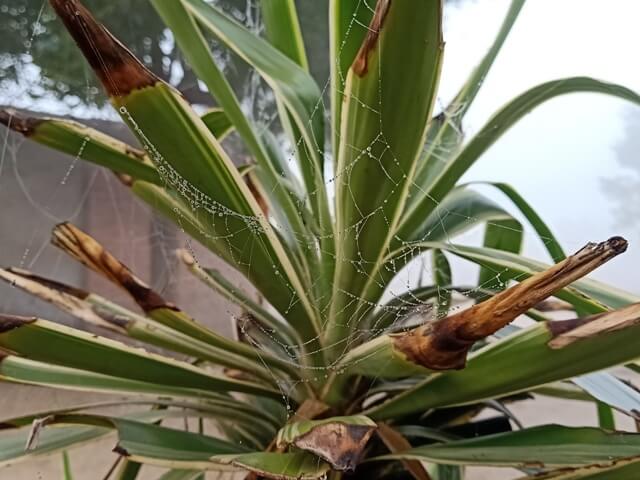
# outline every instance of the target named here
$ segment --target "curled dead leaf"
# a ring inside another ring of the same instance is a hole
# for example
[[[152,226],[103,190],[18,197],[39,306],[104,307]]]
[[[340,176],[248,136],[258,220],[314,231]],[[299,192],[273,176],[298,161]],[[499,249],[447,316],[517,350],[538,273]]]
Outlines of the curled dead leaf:
[[[313,453],[328,462],[335,470],[349,472],[354,471],[360,460],[364,449],[369,440],[376,429],[376,425],[352,425],[340,422],[330,422],[313,427],[310,431],[296,438],[293,443],[295,446]]]
[[[108,279],[128,292],[139,306],[146,312],[160,308],[165,308],[177,310],[175,306],[167,301],[135,275],[122,263],[93,238],[70,223],[66,222],[57,225],[53,230],[52,243],[85,265]]]
[[[468,352],[474,343],[494,333],[543,300],[626,250],[627,246],[626,240],[620,237],[613,237],[604,242],[588,244],[576,253],[546,270],[535,274],[512,287],[499,293],[479,304],[435,322],[431,322],[410,331],[392,336],[395,348],[406,356],[408,360],[416,364],[432,370],[464,369]]]

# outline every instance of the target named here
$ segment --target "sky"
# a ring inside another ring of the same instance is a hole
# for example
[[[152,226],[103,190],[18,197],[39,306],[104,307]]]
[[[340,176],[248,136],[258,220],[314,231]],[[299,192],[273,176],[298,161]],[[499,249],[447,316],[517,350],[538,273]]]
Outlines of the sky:
[[[629,171],[619,165],[615,148],[624,138],[624,116],[631,114],[640,115],[640,107],[605,95],[580,93],[555,98],[537,108],[506,133],[466,174],[462,181],[487,180],[509,182],[531,203],[549,225],[567,251],[575,251],[589,241],[601,241],[613,235],[624,235],[630,242],[629,252],[599,269],[593,276],[635,293],[640,293],[640,222],[619,225],[613,211],[619,206],[602,188],[601,178],[629,175]],[[637,47],[640,43],[640,30],[636,27],[640,12],[640,2],[633,0],[528,0],[467,117],[466,130],[468,137],[480,129],[493,112],[514,96],[542,82],[568,76],[584,75],[620,84],[640,93],[640,68],[637,62]],[[472,0],[447,9],[445,36],[446,45],[441,94],[443,104],[454,95],[472,66],[485,52],[500,24],[510,2],[506,0]],[[541,243],[531,234],[526,241],[525,254],[543,260],[547,260]],[[478,239],[478,231],[467,239]],[[468,270],[463,270],[462,277],[468,277]]]

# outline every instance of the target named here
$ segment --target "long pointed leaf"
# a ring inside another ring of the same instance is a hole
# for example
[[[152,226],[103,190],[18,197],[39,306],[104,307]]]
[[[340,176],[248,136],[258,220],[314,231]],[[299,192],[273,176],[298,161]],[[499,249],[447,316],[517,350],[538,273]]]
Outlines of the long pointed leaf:
[[[365,0],[329,0],[329,23],[331,70],[331,113],[332,141],[334,157],[334,172],[337,166],[336,159],[340,141],[341,112],[344,99],[344,93],[348,72],[359,50],[368,31],[367,27],[371,22],[373,10]]]
[[[385,254],[405,203],[410,180],[414,173],[435,98],[442,56],[441,2],[392,2],[385,0],[378,2],[367,36],[347,75],[336,174],[336,205],[337,259],[334,280],[334,297],[326,335],[327,344],[337,344],[333,349],[336,357],[344,346],[340,343],[358,323],[359,298],[369,282],[374,284],[380,263]],[[414,91],[414,95],[398,96],[397,91]],[[408,122],[413,128],[405,128]],[[416,83],[422,86],[416,90]]]
[[[474,247],[447,243],[425,242],[423,248],[438,248],[483,266],[490,267],[495,271],[514,279],[520,279],[528,277],[549,267],[547,264],[508,252],[480,247]],[[557,297],[581,308],[587,313],[596,313],[605,311],[609,308],[618,308],[640,300],[637,296],[616,288],[591,279],[581,279],[557,293]],[[402,257],[401,251],[395,253],[398,257]]]
[[[201,0],[182,0],[183,3],[198,20],[232,50],[256,69],[287,106],[303,136],[306,146],[314,162],[310,165],[300,165],[304,176],[308,181],[307,186],[311,194],[319,187],[318,180],[322,178],[322,155],[324,140],[323,126],[324,118],[320,91],[310,75],[285,55],[212,6]]]
[[[574,466],[587,465],[596,461],[606,465],[613,465],[617,460],[640,455],[640,435],[634,433],[614,432],[592,428],[575,428],[556,425],[546,425],[518,431],[466,440],[455,441],[439,445],[417,447],[405,452],[377,457],[381,459],[412,459],[440,463],[526,467],[533,466]]]
[[[430,185],[422,188],[419,200],[413,202],[405,213],[398,229],[398,237],[399,241],[410,238],[412,232],[425,215],[432,211],[469,168],[481,157],[484,152],[514,124],[537,106],[559,95],[578,92],[592,92],[605,94],[632,102],[640,105],[640,95],[624,87],[615,84],[607,83],[586,77],[570,77],[541,84],[525,92],[512,100],[498,111],[462,150],[459,154],[446,164]]]
[[[262,371],[262,377],[268,379],[273,377],[261,367],[260,363],[265,362],[286,370],[295,376],[297,371],[293,366],[244,344],[228,339],[197,323],[174,305],[167,301],[133,274],[129,269],[94,239],[71,224],[57,225],[53,232],[53,240],[54,244],[79,261],[126,291],[148,316],[169,329],[156,328],[141,319],[132,319],[134,324],[124,325],[125,330],[131,331],[145,341],[156,340],[164,347],[172,348],[179,347],[183,353],[194,355],[196,350],[213,361],[233,364],[233,358],[240,356],[251,359],[250,364],[240,358],[238,363],[241,368],[247,368],[247,365],[254,365],[258,374]],[[103,308],[119,309],[113,303],[102,301],[94,295],[93,300],[98,301]],[[59,290],[65,288],[58,285],[58,289],[48,293],[50,297],[59,294]],[[178,334],[172,340],[170,328],[185,335]],[[197,340],[191,346],[185,337],[191,337]],[[226,361],[224,358],[224,350],[232,354]],[[79,295],[86,298],[88,294]],[[17,281],[14,274],[12,279]]]
[[[198,264],[193,256],[187,251],[181,249],[179,256],[182,261],[193,274],[205,284],[213,289],[225,298],[246,310],[265,326],[269,328],[271,333],[283,342],[283,346],[299,344],[297,337],[297,333],[285,322],[277,318],[266,309],[250,298],[237,287],[232,284],[222,273],[215,269],[202,267]]]
[[[523,228],[519,221],[511,219],[509,220],[496,221],[487,223],[483,244],[484,247],[519,254],[522,248],[523,238]],[[478,279],[478,286],[492,290],[501,290],[505,288],[508,279],[501,276],[500,272],[495,272],[491,269],[485,267],[481,267]]]
[[[113,103],[125,122],[137,136],[165,181],[195,210],[211,234],[224,237],[228,244],[228,255],[240,269],[256,283],[270,302],[283,311],[290,309],[292,295],[300,300],[294,303],[301,323],[306,323],[307,335],[313,336],[315,312],[285,251],[236,168],[208,129],[176,91],[153,75],[100,24],[78,0],[52,0],[52,5],[102,82]],[[273,275],[274,269],[280,275]]]
[[[184,362],[174,360],[127,346],[118,342],[94,336],[84,332],[42,320],[2,315],[0,319],[0,347],[26,356],[36,361],[49,362],[63,366],[83,369],[99,373],[146,382],[164,384],[170,386],[219,391],[238,391],[280,398],[279,392],[257,384],[239,381],[217,376]]]
[[[77,122],[68,120],[44,117],[26,117],[12,111],[0,110],[0,123],[20,133],[29,139],[70,155],[110,169],[119,173],[129,175],[134,178],[150,182],[158,185],[162,184],[160,176],[143,151],[137,149],[123,142]]]
[[[540,323],[504,338],[474,353],[464,370],[439,374],[431,377],[416,386],[381,404],[364,413],[376,419],[383,419],[411,412],[422,411],[437,407],[466,404],[523,391],[556,381],[611,367],[640,356],[640,346],[635,342],[629,342],[624,339],[632,338],[640,332],[640,304],[634,304],[620,310],[581,319]],[[567,340],[576,340],[566,345]]]
[[[626,241],[615,238],[599,244],[589,244],[561,262],[524,280],[518,284],[496,294],[482,302],[444,318],[424,324],[406,332],[381,336],[352,350],[341,360],[342,366],[350,372],[371,376],[400,377],[418,373],[426,374],[430,371],[458,369],[464,368],[467,355],[475,343],[497,332],[540,302],[618,255],[626,250]]]
[[[223,108],[228,119],[235,125],[238,132],[247,144],[263,174],[262,178],[265,188],[277,201],[279,210],[283,212],[280,220],[285,220],[285,228],[301,242],[310,242],[309,233],[299,217],[293,197],[284,185],[268,152],[255,127],[242,110],[240,104],[229,83],[216,63],[207,43],[194,19],[181,1],[173,1],[169,2],[157,0],[152,2],[155,8],[172,31],[183,53],[199,76]],[[300,247],[294,243],[290,246],[295,252]],[[304,261],[305,256],[298,254],[299,258]],[[202,118],[207,124],[207,117]]]
[[[443,112],[430,123],[426,146],[426,150],[415,177],[416,193],[408,202],[413,204],[413,199],[419,198],[423,187],[446,166],[447,161],[458,153],[463,139],[463,119],[474,100],[513,26],[526,0],[512,0],[499,31],[491,46],[481,61],[474,69],[457,94]]]

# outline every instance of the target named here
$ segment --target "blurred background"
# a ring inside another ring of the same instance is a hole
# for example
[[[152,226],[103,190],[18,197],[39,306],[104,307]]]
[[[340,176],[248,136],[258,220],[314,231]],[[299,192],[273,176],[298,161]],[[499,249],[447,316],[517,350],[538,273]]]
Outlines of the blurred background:
[[[528,115],[491,148],[462,181],[504,181],[515,187],[548,223],[567,251],[577,250],[586,243],[621,234],[631,242],[627,254],[594,272],[593,277],[640,295],[640,109],[610,97],[593,94],[572,94],[551,100]],[[158,290],[200,320],[231,335],[231,317],[239,313],[196,282],[177,264],[172,251],[186,244],[183,235],[130,196],[111,173],[41,147],[0,128],[0,264],[18,266],[129,302],[108,284],[70,261],[48,244],[52,226],[68,219],[91,233]],[[477,132],[508,99],[541,82],[567,76],[584,75],[621,84],[640,92],[640,69],[637,64],[637,47],[640,43],[640,2],[629,0],[566,0],[529,0],[516,23],[463,126],[467,138]],[[90,69],[44,0],[0,0],[0,106],[55,116],[73,117],[121,139],[132,140],[108,103]],[[85,0],[88,7],[157,74],[181,90],[187,99],[203,110],[215,104],[184,61],[171,36],[146,0]],[[449,0],[445,2],[445,51],[444,74],[436,111],[448,103],[491,42],[508,7],[509,0]],[[273,125],[274,104],[268,88],[244,64],[211,39],[217,62],[226,70],[247,114],[278,132],[278,125]],[[313,74],[321,88],[328,83],[327,0],[296,0]],[[41,408],[63,405],[73,395],[0,384],[0,406],[3,417]],[[38,315],[77,326],[74,320],[2,283],[0,287],[0,311],[26,315]],[[594,407],[546,410],[544,402],[532,406],[518,406],[526,424],[554,421],[567,424],[596,424]],[[61,479],[57,458],[0,470],[0,478]],[[259,0],[222,0],[214,1],[254,31],[260,34]],[[102,478],[91,469],[108,464],[91,454],[72,454],[80,479]],[[475,281],[476,269],[451,258],[457,284]],[[532,233],[526,237],[524,255],[549,262],[541,244]],[[233,134],[224,144],[234,161],[242,164],[247,157]],[[474,230],[457,242],[480,242],[482,230]],[[509,474],[477,471],[477,478],[510,478]],[[199,250],[206,265],[216,261]]]

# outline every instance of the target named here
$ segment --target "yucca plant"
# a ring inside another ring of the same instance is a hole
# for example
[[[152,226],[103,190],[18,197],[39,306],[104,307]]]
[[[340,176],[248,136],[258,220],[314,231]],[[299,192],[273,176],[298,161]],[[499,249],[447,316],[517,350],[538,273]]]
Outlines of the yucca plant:
[[[72,121],[2,112],[1,122],[26,137],[114,171],[125,187],[251,281],[263,302],[237,287],[188,251],[178,252],[186,267],[215,291],[244,310],[237,339],[226,338],[196,321],[147,285],[93,238],[69,222],[54,227],[53,244],[130,294],[143,312],[133,312],[99,295],[16,268],[0,270],[1,278],[85,321],[164,350],[165,356],[41,319],[0,315],[0,377],[4,381],[121,395],[115,400],[3,420],[0,441],[0,462],[7,464],[41,453],[60,452],[116,431],[118,452],[125,459],[110,478],[134,479],[144,463],[168,467],[163,479],[202,479],[205,471],[246,471],[249,478],[379,478],[460,479],[466,465],[519,467],[522,478],[625,479],[640,477],[640,434],[614,431],[612,408],[638,419],[640,393],[608,372],[591,373],[621,364],[635,371],[640,349],[640,305],[638,297],[582,277],[628,248],[622,237],[590,244],[569,257],[531,206],[510,185],[489,183],[513,203],[548,248],[552,266],[520,256],[524,228],[505,209],[458,180],[507,129],[536,106],[556,96],[574,92],[599,92],[640,104],[640,96],[626,88],[583,77],[564,78],[533,87],[502,107],[472,139],[463,140],[462,121],[525,2],[513,0],[493,45],[448,107],[433,117],[443,52],[441,2],[437,0],[330,0],[331,77],[328,87],[332,113],[325,115],[324,92],[311,77],[293,0],[260,0],[266,35],[261,38],[204,0],[151,0],[191,65],[220,107],[199,117],[177,91],[154,76],[77,0],[50,0],[53,7],[101,81],[113,105],[141,144],[133,147]],[[205,35],[212,35],[254,69],[274,92],[281,124],[295,153],[290,157],[267,127],[250,121],[212,56]],[[596,403],[601,428],[550,425],[512,430],[519,423],[504,404],[529,397],[531,393]],[[391,296],[387,287],[408,265],[426,256],[432,260],[433,280]],[[481,266],[477,285],[455,285],[448,259],[452,255]],[[164,419],[177,416],[205,419],[216,426],[215,436],[162,426]],[[219,143],[232,130],[243,140],[254,162],[236,166]],[[455,236],[477,225],[486,225],[483,247],[456,245]],[[94,413],[96,406],[129,405],[132,412],[121,417]],[[572,311],[571,320],[551,321],[546,317],[548,308]],[[509,324],[523,314],[533,320],[524,328]],[[497,417],[474,419],[483,409],[496,409]]]

